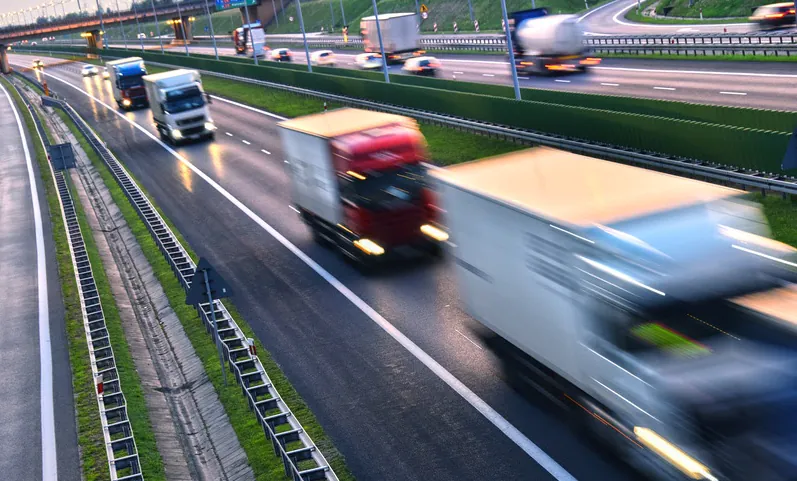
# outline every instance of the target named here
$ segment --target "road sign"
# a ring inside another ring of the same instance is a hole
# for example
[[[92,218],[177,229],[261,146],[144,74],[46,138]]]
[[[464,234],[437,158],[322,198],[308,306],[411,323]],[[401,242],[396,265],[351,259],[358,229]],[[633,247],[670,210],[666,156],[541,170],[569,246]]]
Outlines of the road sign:
[[[75,166],[75,161],[74,152],[70,143],[62,143],[64,144],[50,145],[49,148],[49,154],[54,170],[58,171],[76,167]]]
[[[260,0],[215,0],[216,8],[217,11],[221,10],[225,10],[235,8],[240,8],[246,6],[254,6],[258,4]]]
[[[206,33],[209,32],[209,28],[210,27],[206,26],[205,25],[204,30]]]
[[[422,14],[427,13],[429,12],[428,7],[424,4],[423,3],[420,7],[420,11]]]
[[[428,12],[422,12],[421,15],[424,20],[428,18]]]

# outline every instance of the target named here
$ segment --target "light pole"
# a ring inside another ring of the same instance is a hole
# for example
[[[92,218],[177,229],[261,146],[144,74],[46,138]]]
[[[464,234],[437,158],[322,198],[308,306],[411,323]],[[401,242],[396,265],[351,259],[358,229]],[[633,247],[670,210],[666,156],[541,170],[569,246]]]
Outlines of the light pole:
[[[502,12],[505,28],[506,43],[508,49],[512,74],[515,96],[516,100],[520,100],[521,97],[517,72],[517,67],[515,62],[514,49],[510,33],[506,4],[506,0],[501,0]]]
[[[100,35],[101,39],[102,47],[103,49],[107,48],[104,35],[105,30],[104,26],[104,22],[102,12],[102,8],[101,8],[99,0],[96,0],[97,7],[98,9],[101,27]]]
[[[376,0],[372,0],[372,4],[374,13],[374,17],[378,36],[380,49],[380,53],[382,54],[382,68],[384,75],[386,83],[390,83],[390,82],[387,64],[387,56],[384,50],[380,24],[379,23],[378,12],[376,2]]]
[[[329,0],[330,13],[331,17],[331,23],[330,32],[331,32],[333,28],[335,23],[334,16],[334,11],[332,1],[333,0]]]
[[[342,15],[343,26],[345,26],[347,25],[344,8],[343,5],[343,0],[340,0],[341,15]]]
[[[276,22],[278,27],[279,27],[279,22],[278,15],[276,9],[276,5],[275,0],[272,0],[271,3],[272,3],[273,11],[274,18]]]
[[[164,53],[164,49],[162,37],[160,31],[158,18],[157,13],[155,7],[154,0],[150,0],[153,11],[156,27],[156,32],[158,36],[161,50],[161,53]]]
[[[246,40],[251,44],[253,52],[253,56],[255,65],[259,65],[259,61],[257,52],[254,45],[254,37],[252,31],[252,26],[250,18],[249,9],[247,3],[248,2],[244,2],[244,8],[247,25],[248,25],[246,33],[248,38]]]
[[[209,1],[205,0],[205,6],[211,34],[215,55],[216,60],[219,60],[219,57],[217,47],[212,19],[209,8],[208,2]]]
[[[310,59],[309,49],[307,44],[307,40],[303,20],[300,0],[296,0],[297,6],[297,15],[299,20],[300,28],[303,38],[304,47],[308,69],[309,72],[312,72],[311,57]]]
[[[133,0],[132,5],[133,10],[136,21],[137,30],[138,34],[138,38],[140,42],[142,53],[145,49],[144,46],[143,39],[137,12],[136,4],[136,0]]]
[[[126,36],[124,29],[124,25],[121,18],[121,13],[118,0],[116,0],[117,9],[117,13],[120,24],[120,29],[124,42],[124,46],[127,51],[128,47]]]
[[[473,25],[475,20],[474,13],[472,5],[472,0],[468,0],[469,13],[470,15],[471,25]],[[534,2],[534,0],[531,1]]]

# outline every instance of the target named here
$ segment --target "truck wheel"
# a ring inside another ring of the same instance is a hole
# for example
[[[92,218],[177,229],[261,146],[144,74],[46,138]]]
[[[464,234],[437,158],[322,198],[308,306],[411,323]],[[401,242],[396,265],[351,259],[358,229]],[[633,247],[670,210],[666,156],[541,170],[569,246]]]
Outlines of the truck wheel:
[[[158,130],[160,137],[160,138],[163,142],[167,144],[171,144],[171,140],[170,136],[163,131],[163,129],[159,128]]]
[[[310,219],[308,222],[309,228],[310,226],[313,241],[320,246],[328,248],[333,244],[324,234],[321,227],[314,221]]]

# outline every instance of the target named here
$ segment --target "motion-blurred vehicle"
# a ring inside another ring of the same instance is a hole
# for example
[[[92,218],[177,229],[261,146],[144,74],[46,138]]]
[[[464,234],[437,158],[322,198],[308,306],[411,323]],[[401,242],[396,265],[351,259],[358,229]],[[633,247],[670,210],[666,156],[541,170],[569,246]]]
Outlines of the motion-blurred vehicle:
[[[389,14],[379,15],[379,25],[382,37],[382,43],[389,64],[400,63],[410,58],[422,55],[426,52],[419,48],[419,33],[418,28],[419,22],[416,13],[391,13]],[[361,18],[360,29],[365,53],[374,53],[381,54],[378,34],[375,17],[371,16]]]
[[[425,140],[414,119],[385,113],[345,108],[280,122],[279,127],[293,193],[293,205],[310,228],[315,241],[321,244],[332,244],[367,271],[384,262],[386,258],[423,253],[437,254],[441,251],[440,244],[449,237],[436,223],[437,209],[434,205],[432,192],[426,184],[426,149]]]
[[[750,21],[756,24],[759,29],[772,29],[790,26],[794,26],[795,22],[795,5],[792,1],[785,3],[779,3],[761,6],[756,9],[750,19]]]
[[[509,25],[516,67],[519,72],[544,75],[559,72],[585,72],[589,67],[600,64],[600,59],[586,56],[588,50],[584,43],[584,31],[576,15],[549,15],[546,8],[537,8],[512,13],[509,20]]]
[[[188,140],[205,139],[214,139],[217,128],[211,118],[207,103],[207,97],[202,88],[201,78],[199,72],[195,70],[179,69],[160,73],[148,75],[143,77],[149,103],[151,108],[153,120],[162,140],[176,145]]]
[[[44,66],[43,62],[39,59],[34,59],[32,66],[33,69],[42,69],[45,67]]]
[[[260,21],[249,24],[245,24],[236,29],[232,33],[232,37],[236,52],[239,55],[256,56],[260,57],[264,55],[265,41],[265,34]]]
[[[137,34],[137,39],[145,39],[147,38],[146,34],[142,32]]]
[[[46,42],[50,40],[49,39],[48,37],[44,37],[40,40],[42,40],[42,42]]]
[[[37,42],[34,41],[29,44],[32,46],[37,46]]]
[[[517,387],[541,392],[581,420],[586,431],[603,445],[611,447],[651,480],[793,480],[797,469],[797,432],[794,428],[794,407],[797,400],[797,293],[794,289],[796,249],[770,239],[761,207],[744,199],[741,191],[547,148],[536,148],[429,172],[437,184],[451,245],[460,300],[469,314],[486,328],[482,335],[502,360],[507,375]]]
[[[147,73],[143,59],[139,57],[131,57],[107,62],[105,69],[108,73],[112,88],[113,96],[118,106],[123,109],[127,110],[138,107],[144,107],[148,106],[147,95],[143,78]]]
[[[107,80],[110,79],[110,72],[109,72],[107,67],[104,67],[102,73],[102,77]]]
[[[356,56],[355,59],[356,64],[361,68],[367,70],[381,68],[382,66],[382,56],[377,53],[361,53]]]
[[[334,67],[336,61],[336,57],[334,53],[330,50],[322,50],[311,53],[310,61],[313,66],[327,66]]]
[[[99,72],[98,68],[96,66],[92,65],[84,65],[81,69],[81,75],[84,77],[92,76],[96,76]]]
[[[277,48],[270,51],[270,56],[273,61],[284,62],[293,62],[293,53],[287,48]]]
[[[435,76],[441,65],[437,58],[427,56],[408,59],[402,68],[406,72],[418,75]]]

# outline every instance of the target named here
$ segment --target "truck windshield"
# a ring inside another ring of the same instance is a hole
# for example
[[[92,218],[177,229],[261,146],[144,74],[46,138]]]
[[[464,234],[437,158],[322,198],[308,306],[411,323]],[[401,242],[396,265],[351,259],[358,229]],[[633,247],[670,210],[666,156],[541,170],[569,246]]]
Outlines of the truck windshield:
[[[194,109],[200,108],[205,105],[205,101],[201,91],[198,87],[194,86],[184,89],[173,90],[167,93],[164,105],[164,110],[168,113],[179,113]]]
[[[422,189],[425,185],[425,172],[422,166],[418,164],[405,165],[385,170],[363,172],[364,179],[345,180],[348,184],[343,187],[342,191],[344,198],[369,210],[387,210],[398,204],[414,203],[420,198]]]
[[[127,76],[119,78],[119,87],[122,89],[128,89],[143,86],[143,78],[142,80],[143,75],[137,75],[133,76]]]

